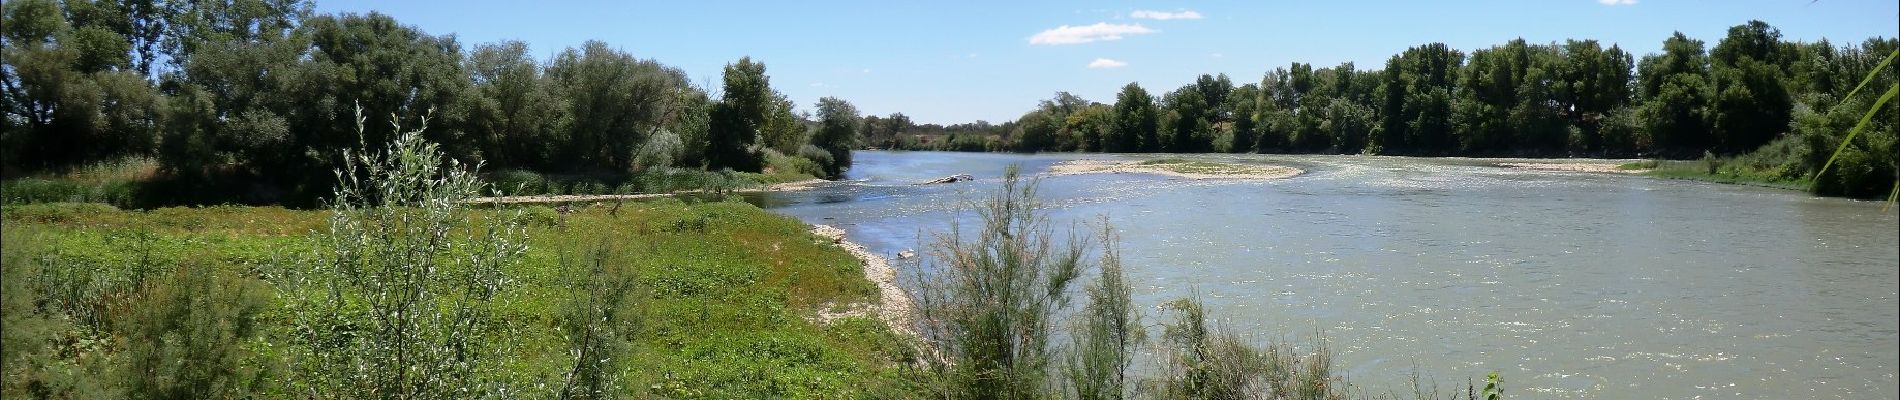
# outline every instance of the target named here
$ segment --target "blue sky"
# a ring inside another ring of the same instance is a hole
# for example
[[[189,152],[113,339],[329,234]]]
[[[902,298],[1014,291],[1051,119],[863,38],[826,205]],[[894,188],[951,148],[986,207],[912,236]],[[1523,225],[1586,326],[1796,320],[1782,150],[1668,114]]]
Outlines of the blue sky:
[[[983,1],[937,2],[887,1],[765,2],[685,1],[415,1],[317,0],[318,13],[379,11],[434,35],[454,34],[464,46],[509,39],[526,41],[543,60],[565,48],[596,38],[641,58],[650,58],[685,70],[696,84],[715,83],[724,65],[746,55],[765,63],[773,85],[807,109],[821,96],[846,98],[868,114],[904,113],[921,124],[1012,120],[1060,90],[1107,104],[1122,85],[1136,81],[1154,93],[1174,89],[1205,73],[1226,73],[1237,83],[1256,82],[1264,72],[1296,61],[1328,66],[1351,60],[1361,69],[1380,68],[1387,57],[1413,45],[1440,41],[1467,52],[1521,37],[1535,44],[1583,38],[1617,44],[1639,56],[1658,51],[1662,40],[1676,30],[1715,45],[1730,27],[1757,18],[1775,26],[1790,40],[1830,39],[1838,46],[1875,36],[1894,37],[1900,28],[1900,7],[1892,0],[1743,0],[1721,1],[1622,0],[1422,1],[1242,1],[1199,3],[1164,1]]]

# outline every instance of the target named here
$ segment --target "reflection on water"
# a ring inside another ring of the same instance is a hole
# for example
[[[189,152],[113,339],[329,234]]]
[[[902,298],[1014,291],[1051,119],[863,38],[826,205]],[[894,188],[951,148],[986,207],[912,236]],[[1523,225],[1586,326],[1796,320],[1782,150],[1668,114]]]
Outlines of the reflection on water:
[[[1332,340],[1338,364],[1356,384],[1379,391],[1403,388],[1413,365],[1448,386],[1498,369],[1517,393],[1539,398],[1895,398],[1896,375],[1900,240],[1894,215],[1871,203],[1809,197],[1797,192],[1614,175],[1522,171],[1491,167],[1487,160],[1328,156],[1245,156],[1200,156],[1239,162],[1273,162],[1307,169],[1302,177],[1272,182],[1187,181],[1135,173],[1044,178],[1039,187],[1058,226],[1105,216],[1119,228],[1138,303],[1153,305],[1197,291],[1230,328],[1303,344],[1317,329]],[[886,254],[920,247],[918,238],[948,229],[962,205],[993,188],[1006,165],[1018,162],[1030,173],[1076,155],[1023,155],[910,152],[859,152],[848,182],[810,191],[761,195],[752,200],[779,213],[847,228],[852,238]],[[913,184],[953,174],[972,174],[977,182],[940,185]]]

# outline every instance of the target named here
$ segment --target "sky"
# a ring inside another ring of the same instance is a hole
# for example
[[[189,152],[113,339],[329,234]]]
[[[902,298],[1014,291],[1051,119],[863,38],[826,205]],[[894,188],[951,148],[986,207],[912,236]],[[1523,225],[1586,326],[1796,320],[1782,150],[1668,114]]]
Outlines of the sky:
[[[760,1],[470,0],[460,1],[316,0],[317,13],[384,13],[432,35],[454,35],[464,47],[504,40],[523,40],[541,60],[591,39],[684,70],[697,85],[716,86],[725,65],[746,56],[765,63],[772,85],[808,111],[821,96],[847,99],[868,116],[902,112],[918,123],[1002,122],[1015,119],[1061,90],[1095,101],[1111,104],[1119,87],[1134,81],[1156,94],[1190,83],[1200,74],[1227,73],[1236,84],[1257,82],[1266,71],[1298,61],[1326,67],[1352,61],[1360,69],[1381,69],[1387,57],[1419,44],[1441,42],[1467,52],[1522,38],[1534,44],[1592,38],[1638,55],[1659,52],[1663,40],[1678,30],[1713,47],[1732,26],[1759,19],[1779,29],[1785,40],[1829,40],[1839,47],[1869,38],[1900,36],[1900,2],[1889,0],[1725,0],[1267,1],[1184,2],[1180,1]]]

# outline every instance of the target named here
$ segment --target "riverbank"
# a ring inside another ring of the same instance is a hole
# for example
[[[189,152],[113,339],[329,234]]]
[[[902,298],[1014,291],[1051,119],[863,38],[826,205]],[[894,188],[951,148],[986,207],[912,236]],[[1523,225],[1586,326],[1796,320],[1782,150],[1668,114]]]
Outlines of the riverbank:
[[[879,291],[878,302],[874,304],[859,303],[842,306],[843,311],[834,312],[821,310],[818,318],[820,323],[828,324],[843,318],[874,315],[894,332],[912,339],[920,338],[914,327],[915,304],[913,298],[897,284],[897,273],[889,259],[874,252],[862,245],[846,239],[846,230],[823,224],[812,224],[811,233],[832,243],[849,253],[860,261],[865,279],[876,285]]]
[[[552,204],[653,199],[681,195],[706,194],[717,192],[730,193],[753,193],[802,191],[812,189],[834,181],[813,178],[805,180],[778,183],[757,187],[715,191],[703,189],[684,190],[665,193],[612,194],[584,195],[529,195],[478,197],[467,201],[471,204]]]
[[[1808,191],[1813,181],[1806,178],[1793,179],[1784,177],[1786,173],[1765,168],[1757,168],[1739,163],[1729,163],[1707,160],[1690,161],[1674,160],[1644,160],[1617,165],[1618,169],[1634,174],[1663,179],[1674,179],[1760,187],[1799,191]]]
[[[1135,161],[1119,161],[1092,159],[1069,160],[1057,163],[1049,168],[1048,175],[1057,176],[1104,173],[1138,173],[1153,174],[1192,180],[1274,180],[1290,178],[1305,173],[1300,168],[1273,165],[1226,163],[1196,161],[1174,158]]]
[[[518,262],[501,268],[507,283],[496,292],[495,329],[483,331],[476,342],[495,345],[499,358],[472,378],[523,389],[557,382],[576,365],[573,350],[584,339],[567,330],[579,305],[600,265],[614,266],[634,283],[624,320],[625,353],[615,364],[629,366],[616,376],[635,397],[700,398],[902,398],[903,370],[918,359],[910,341],[881,321],[905,315],[902,307],[888,307],[877,315],[841,316],[821,324],[811,320],[832,304],[896,304],[883,289],[895,279],[871,282],[863,248],[813,234],[807,224],[739,202],[688,203],[667,198],[619,206],[580,206],[561,214],[546,206],[523,205],[527,249]],[[166,326],[147,319],[170,315],[256,327],[233,335],[217,360],[158,360],[165,364],[206,368],[296,365],[307,351],[286,297],[297,292],[289,282],[301,259],[326,249],[315,233],[328,229],[329,211],[229,206],[128,211],[101,204],[31,204],[0,207],[5,239],[7,338],[20,338],[20,357],[7,360],[8,376],[66,379],[112,390],[129,385],[135,348],[116,344],[149,345],[142,327]],[[180,288],[173,280],[206,275],[243,284],[250,296],[220,296],[222,288],[182,303],[163,293],[200,293]],[[292,370],[278,370],[240,391],[268,398],[301,383]],[[515,207],[472,210],[475,219],[514,216]],[[100,343],[71,352],[61,343]],[[191,265],[208,267],[208,273],[185,275]],[[271,349],[256,349],[240,343],[272,343]],[[879,276],[895,277],[887,262]],[[234,316],[223,310],[252,310]],[[156,310],[150,313],[107,310]]]

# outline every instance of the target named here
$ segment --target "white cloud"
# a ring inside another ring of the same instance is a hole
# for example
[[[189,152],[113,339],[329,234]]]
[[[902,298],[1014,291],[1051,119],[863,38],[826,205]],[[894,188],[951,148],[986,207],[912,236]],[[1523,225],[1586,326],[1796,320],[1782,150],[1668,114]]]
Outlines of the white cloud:
[[[1070,26],[1066,25],[1040,32],[1029,38],[1030,44],[1053,45],[1078,44],[1099,41],[1110,41],[1119,40],[1128,35],[1149,34],[1159,32],[1140,25],[1110,24],[1103,21],[1096,24],[1083,26]]]
[[[1632,5],[1637,4],[1638,0],[1597,0],[1601,4],[1610,6],[1623,5]]]
[[[1104,58],[1097,58],[1088,64],[1087,67],[1091,69],[1099,69],[1118,68],[1127,66],[1128,62]]]
[[[872,70],[868,68],[866,68],[861,70],[861,73],[863,73],[867,74],[872,72]]]
[[[1225,54],[1216,52],[1217,53],[1211,53],[1209,56],[1213,58],[1223,58]]]
[[[1186,20],[1202,19],[1203,15],[1195,11],[1189,10],[1177,12],[1173,12],[1150,10],[1137,10],[1130,14],[1131,18],[1140,19],[1169,20],[1181,19]],[[1633,0],[1623,0],[1626,1],[1635,1]],[[1605,2],[1610,0],[1601,0]]]

